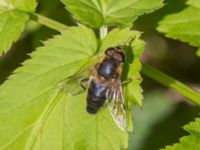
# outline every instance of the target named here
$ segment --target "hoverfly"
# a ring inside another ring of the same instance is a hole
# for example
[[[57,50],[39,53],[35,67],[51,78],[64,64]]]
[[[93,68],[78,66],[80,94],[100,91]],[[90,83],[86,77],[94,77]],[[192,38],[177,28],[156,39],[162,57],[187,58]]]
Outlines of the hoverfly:
[[[121,129],[125,129],[126,127],[126,110],[122,89],[121,80],[120,80],[122,69],[122,65],[125,61],[125,56],[122,50],[119,46],[115,46],[117,47],[112,47],[107,49],[105,52],[105,56],[103,60],[101,62],[94,65],[88,84],[87,101],[87,112],[91,114],[96,114],[105,103],[108,105],[110,111],[113,118],[116,123]]]
[[[79,84],[79,87],[81,87],[81,90],[76,90],[79,88],[75,87],[76,91],[71,93],[72,95],[76,95],[81,93],[85,91],[87,91],[87,104],[86,108],[87,112],[91,114],[95,114],[105,105],[107,105],[114,120],[120,129],[125,130],[127,125],[127,120],[126,107],[123,95],[121,77],[122,70],[122,66],[125,61],[125,55],[123,51],[123,47],[119,46],[114,46],[116,47],[111,47],[106,49],[105,51],[105,55],[102,61],[99,62],[94,65],[93,66],[90,70],[89,78],[83,78],[81,74],[86,71],[81,71],[72,76],[68,77],[65,84],[69,84],[71,86],[74,81]]]

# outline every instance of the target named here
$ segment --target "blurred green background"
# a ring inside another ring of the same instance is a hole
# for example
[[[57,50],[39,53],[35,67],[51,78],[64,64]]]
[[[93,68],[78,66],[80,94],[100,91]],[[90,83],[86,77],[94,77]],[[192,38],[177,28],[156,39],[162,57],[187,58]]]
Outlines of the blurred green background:
[[[182,129],[182,126],[193,120],[199,116],[200,108],[192,104],[185,98],[176,92],[166,88],[145,76],[143,76],[143,81],[142,85],[144,90],[144,97],[143,106],[141,109],[133,108],[134,132],[130,134],[129,143],[129,150],[156,150],[170,144],[177,142],[180,137],[189,134]],[[140,17],[134,24],[134,29],[138,30],[143,32],[142,38],[146,43],[146,47],[145,52],[142,58],[143,61],[152,65],[168,74],[197,89],[200,89],[200,59],[195,55],[196,48],[192,47],[185,43],[166,38],[161,34],[156,31],[157,24],[165,15],[178,12],[187,7],[186,0],[165,0],[166,5],[161,9],[151,14]],[[16,68],[25,60],[29,58],[28,54],[35,50],[37,47],[42,45],[42,42],[56,34],[59,33],[46,27],[38,25],[36,22],[30,21],[27,26],[19,41],[15,43],[9,51],[9,52],[0,57],[0,85],[4,82],[13,71]],[[40,0],[36,11],[41,14],[70,26],[75,25],[75,21],[71,17],[69,13],[64,9],[64,5],[57,0],[52,1],[46,0]]]

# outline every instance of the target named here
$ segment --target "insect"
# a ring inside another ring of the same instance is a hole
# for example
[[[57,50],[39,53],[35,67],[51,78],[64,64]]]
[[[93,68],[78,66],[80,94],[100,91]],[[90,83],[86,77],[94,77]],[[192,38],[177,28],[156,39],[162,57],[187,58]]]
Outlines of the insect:
[[[85,91],[87,91],[87,104],[86,109],[88,113],[92,114],[96,114],[103,106],[107,105],[114,120],[120,129],[125,130],[127,125],[127,120],[126,107],[123,95],[121,79],[120,79],[122,71],[122,67],[125,61],[125,55],[123,51],[123,47],[121,46],[114,46],[116,47],[111,47],[105,50],[105,54],[103,59],[99,62],[94,65],[93,66],[90,70],[90,73],[89,78],[83,78],[82,72],[86,72],[85,71],[81,71],[72,76],[68,77],[66,83],[64,84],[70,85],[70,88],[73,84],[72,83],[76,82],[75,86],[70,89],[74,89],[77,91],[70,94],[75,95],[76,95],[81,93]],[[81,90],[76,90],[79,89]]]
[[[105,52],[105,56],[103,60],[101,62],[94,65],[89,82],[88,90],[87,95],[87,112],[91,114],[95,114],[99,111],[101,107],[107,104],[112,115],[116,123],[121,129],[125,129],[126,127],[126,110],[122,89],[121,81],[120,79],[122,70],[122,66],[125,61],[125,56],[123,52],[121,47],[117,46],[116,47],[112,47],[107,49]]]

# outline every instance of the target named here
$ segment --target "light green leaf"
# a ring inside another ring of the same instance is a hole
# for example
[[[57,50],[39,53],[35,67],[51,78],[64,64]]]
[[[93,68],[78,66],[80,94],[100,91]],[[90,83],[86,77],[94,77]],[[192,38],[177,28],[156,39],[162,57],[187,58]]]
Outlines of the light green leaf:
[[[200,58],[200,48],[197,52],[197,54]]]
[[[35,10],[36,5],[36,1],[34,0],[0,0],[0,44],[0,55],[3,51],[7,51],[9,49],[13,42],[15,42],[19,37],[25,26],[26,21],[29,19],[29,16],[25,11],[31,12]]]
[[[200,9],[200,1],[198,0],[188,0],[187,4],[191,5],[192,6],[196,7]]]
[[[171,37],[175,39],[179,39],[185,42],[188,42],[193,45],[196,46],[200,47],[200,41],[198,40],[200,37],[200,27],[199,29],[200,22],[199,18],[200,14],[200,10],[196,8],[192,7],[189,7],[179,13],[174,14],[166,17],[161,21],[159,26],[158,29],[161,33],[162,32],[166,34],[166,36]]]
[[[141,107],[142,105],[142,101],[143,97],[142,93],[143,91],[140,85],[142,81],[142,78],[140,74],[139,73],[142,67],[140,60],[140,56],[143,54],[144,48],[144,43],[143,41],[139,39],[140,33],[132,44],[133,50],[133,60],[129,62],[129,69],[128,78],[131,78],[133,81],[129,84],[128,85],[128,96],[131,98],[132,102],[136,104]]]
[[[77,71],[95,52],[97,49],[97,44],[95,35],[92,31],[82,27],[78,28],[72,28],[64,33],[60,36],[57,36],[53,39],[45,42],[45,46],[40,48],[30,56],[33,58],[25,62],[24,66],[18,69],[5,84],[1,86],[0,95],[0,128],[1,132],[0,137],[0,149],[25,149],[26,146],[29,150],[31,146],[35,147],[35,142],[43,132],[38,130],[38,127],[41,131],[43,125],[48,117],[47,116],[48,112],[53,108],[50,108],[57,105],[53,104],[60,99],[52,97],[55,90],[53,90],[58,82]],[[56,126],[54,129],[57,133],[55,136],[61,137],[60,132],[61,127]],[[45,143],[49,143],[50,146],[54,145],[56,141],[49,141],[46,139]],[[63,139],[57,139],[61,144]],[[54,122],[55,126],[58,122]],[[45,147],[46,144],[42,145]],[[46,123],[52,125],[52,124]]]
[[[1,0],[0,3],[0,7],[5,7],[9,9],[10,8],[18,9],[24,11],[30,12],[34,12],[37,5],[37,4],[36,0]]]
[[[5,11],[4,13],[0,13],[0,44],[0,55],[4,50],[7,51],[9,49],[13,42],[15,42],[19,37],[24,28],[25,24],[25,23],[28,19],[29,18],[28,14],[25,13],[17,10],[13,10],[9,11]]]
[[[117,150],[127,147],[128,136],[127,132],[121,131],[115,124],[106,106],[96,115],[89,115],[86,111],[86,95],[72,96],[63,91],[59,91],[57,88],[58,83],[67,77],[75,73],[82,67],[91,62],[91,57],[97,53],[99,45],[94,32],[86,27],[81,26],[70,28],[60,35],[44,43],[46,46],[38,48],[31,56],[31,59],[25,62],[22,67],[16,70],[14,74],[0,88],[0,149],[19,150],[19,149],[34,150],[42,149],[47,150],[78,149],[92,150],[90,149]],[[121,34],[125,39],[124,30],[115,30],[119,38]],[[120,44],[124,41],[120,38],[115,41]],[[134,32],[126,31],[128,39],[129,34],[127,33],[131,32],[133,37]],[[111,39],[116,37],[108,35]],[[103,45],[105,45],[103,40]]]
[[[200,1],[196,0],[190,0],[187,2],[190,6],[191,5],[194,7],[198,8],[200,12]],[[200,58],[200,48],[197,52],[197,56],[199,56]],[[199,48],[199,45],[198,46]]]
[[[200,118],[196,118],[198,119],[195,119],[195,121],[190,123],[185,126],[184,125],[184,129],[190,133],[190,135],[189,136],[185,136],[180,139],[180,143],[175,144],[171,146],[168,146],[164,149],[161,150],[192,150],[190,149],[199,150],[200,148],[199,144],[200,138]]]
[[[156,10],[163,6],[163,0],[150,0],[152,1],[146,0],[128,0],[124,1],[118,0],[62,0],[66,7],[73,15],[76,19],[82,21],[82,22],[94,27],[99,27],[105,25],[115,25],[126,26],[130,26],[134,20],[135,20],[141,15],[145,13],[149,13]]]
[[[128,139],[128,135],[127,133],[120,130],[115,124],[107,108],[103,109],[96,115],[88,115],[88,114],[85,109],[86,102],[85,99],[86,95],[81,95],[83,96],[78,96],[72,100],[69,96],[67,100],[66,98],[65,109],[65,122],[66,126],[64,127],[68,128],[65,130],[66,134],[64,135],[66,135],[64,143],[64,148],[69,150],[74,149],[81,150],[79,149],[89,150],[93,150],[91,149],[98,150],[120,150],[120,147],[126,148],[127,146]],[[72,109],[73,108],[76,110],[72,111]]]
[[[180,40],[184,42],[187,42],[192,45],[198,47],[200,47],[200,40],[199,42],[200,34],[200,27],[199,29],[200,23],[200,12],[199,5],[200,3],[198,2],[194,4],[195,0],[191,0],[187,3],[194,5],[188,7],[182,11],[171,15],[166,16],[162,21],[161,20],[157,29],[160,32],[164,33],[166,36],[171,38]]]

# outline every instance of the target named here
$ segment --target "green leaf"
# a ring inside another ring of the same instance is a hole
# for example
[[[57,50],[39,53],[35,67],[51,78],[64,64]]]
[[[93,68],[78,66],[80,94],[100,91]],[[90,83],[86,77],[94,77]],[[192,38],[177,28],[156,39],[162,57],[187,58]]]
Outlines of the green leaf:
[[[34,0],[1,0],[0,3],[0,44],[0,55],[3,51],[7,51],[9,49],[13,42],[15,42],[19,37],[25,26],[26,21],[29,19],[29,15],[22,11],[27,11],[31,12],[35,10],[36,5],[36,1]]]
[[[94,27],[99,27],[105,25],[115,25],[126,26],[130,26],[134,20],[135,20],[141,15],[145,13],[149,13],[156,10],[157,9],[161,8],[163,5],[163,0],[150,0],[152,1],[146,0],[127,0],[125,1],[117,0],[69,0],[62,0],[66,7],[73,15],[76,19],[82,21],[82,22]]]
[[[184,129],[190,133],[190,135],[189,136],[185,136],[180,139],[180,143],[175,144],[171,146],[168,146],[164,149],[161,150],[189,150],[191,149],[198,150],[200,149],[199,145],[200,137],[200,118],[196,118],[198,119],[195,119],[195,121],[190,123],[185,126],[184,125]]]
[[[13,42],[15,42],[19,37],[25,26],[25,23],[29,18],[28,14],[25,13],[17,10],[13,10],[9,11],[5,11],[4,13],[0,13],[0,47],[0,55],[4,50],[7,51],[9,49]]]
[[[133,81],[129,84],[128,85],[128,96],[131,98],[132,102],[136,104],[141,107],[142,105],[142,101],[143,97],[142,93],[143,91],[140,85],[142,81],[142,78],[140,74],[139,73],[142,67],[140,60],[140,56],[143,54],[144,48],[144,42],[139,39],[140,33],[135,40],[132,45],[133,49],[133,58],[132,62],[130,58],[129,65],[129,69],[128,78],[131,78]],[[127,55],[129,55],[128,52]]]
[[[158,31],[163,33],[167,35],[166,36],[174,39],[178,39],[184,42],[187,42],[192,45],[198,47],[200,47],[200,41],[198,40],[200,37],[200,27],[199,29],[200,23],[200,18],[199,20],[200,12],[200,7],[199,9],[200,4],[199,1],[195,3],[194,4],[195,0],[191,0],[187,3],[190,4],[192,4],[192,6],[188,6],[187,8],[180,12],[170,15],[166,16],[162,21],[161,20],[157,29]]]
[[[187,3],[192,6],[198,8],[200,12],[200,2],[197,0],[189,0]],[[200,58],[200,48],[197,52],[197,56],[199,56]],[[198,46],[199,48],[199,45]]]
[[[197,54],[200,58],[200,48],[197,52]]]
[[[188,0],[187,4],[191,5],[192,6],[196,7],[200,9],[200,4],[199,0]]]
[[[196,8],[192,7],[189,7],[184,10],[176,14],[170,15],[166,17],[161,21],[159,26],[158,29],[161,33],[162,32],[166,34],[166,36],[171,37],[175,39],[179,39],[185,42],[188,42],[193,45],[196,46],[200,47],[200,41],[198,40],[200,37],[200,35],[197,33],[200,33],[200,27],[199,29],[200,22],[199,18],[200,14],[200,10]]]
[[[34,12],[37,5],[37,4],[36,0],[1,0],[0,5],[1,6],[9,8],[19,9],[20,10],[30,12]]]
[[[105,41],[103,41],[102,46],[99,45],[94,32],[86,27],[81,26],[79,27],[72,27],[65,31],[60,35],[44,43],[45,46],[39,48],[31,55],[31,59],[25,62],[21,68],[17,69],[13,75],[0,88],[0,149],[18,150],[21,149],[31,149],[35,150],[42,149],[58,150],[65,149],[82,149],[89,150],[94,149],[115,150],[127,147],[128,136],[127,132],[121,131],[115,124],[106,106],[98,113],[95,115],[91,115],[86,112],[86,95],[72,96],[64,91],[60,91],[56,87],[62,80],[78,71],[82,67],[88,64],[97,52],[99,48],[103,46]],[[113,30],[120,38],[120,34],[123,38],[118,39],[114,36],[107,35],[120,44],[129,37],[129,32],[133,37],[135,33],[127,30],[117,30]],[[108,46],[112,46],[112,42],[110,45],[107,43]],[[127,37],[124,36],[126,32]],[[106,38],[110,41],[112,39]]]

